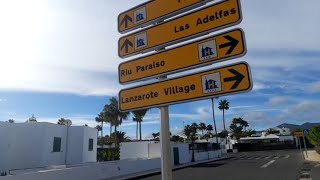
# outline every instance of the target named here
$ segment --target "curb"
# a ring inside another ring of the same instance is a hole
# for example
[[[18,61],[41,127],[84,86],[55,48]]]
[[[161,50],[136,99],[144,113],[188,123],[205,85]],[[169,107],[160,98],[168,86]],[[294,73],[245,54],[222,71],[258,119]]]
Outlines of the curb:
[[[131,174],[123,176],[120,176],[112,178],[112,179],[117,180],[123,180],[128,179],[135,180],[152,176],[161,174],[161,168],[157,168],[157,169],[147,171],[139,173]],[[194,165],[206,163],[211,162],[219,161],[229,159],[233,157],[226,156],[228,157],[224,157],[215,159],[205,160],[189,163],[181,165],[175,166],[172,169],[172,171],[176,171],[182,169],[194,166]]]

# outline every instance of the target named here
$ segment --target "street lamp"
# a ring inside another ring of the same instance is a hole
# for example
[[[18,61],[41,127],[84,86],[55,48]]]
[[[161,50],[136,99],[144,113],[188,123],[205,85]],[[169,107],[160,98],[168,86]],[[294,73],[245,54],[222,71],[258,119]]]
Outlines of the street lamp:
[[[195,162],[194,151],[194,133],[192,132],[190,133],[191,137],[192,145],[191,143],[192,147],[192,158],[191,162]]]

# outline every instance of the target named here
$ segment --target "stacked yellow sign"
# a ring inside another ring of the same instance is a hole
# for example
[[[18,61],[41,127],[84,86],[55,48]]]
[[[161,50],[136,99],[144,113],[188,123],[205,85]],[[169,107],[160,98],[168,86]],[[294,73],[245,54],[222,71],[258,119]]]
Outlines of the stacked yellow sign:
[[[211,1],[195,0],[186,1],[180,0],[155,0],[138,6],[119,15],[118,22],[119,32],[125,32],[161,21],[163,22],[120,38],[118,44],[118,54],[122,58],[156,50],[163,49],[168,46],[208,34],[215,31],[228,27],[239,24],[242,19],[241,9],[239,0],[229,0],[209,5],[197,10],[167,21],[163,20],[177,14],[202,5],[206,2]],[[252,82],[250,73],[250,69],[247,63],[243,62],[227,66],[209,70],[159,82],[127,89],[121,90],[119,94],[119,108],[123,111],[129,111],[147,108],[192,101],[231,94],[250,91],[252,88]],[[246,49],[244,34],[241,29],[236,29],[226,32],[201,39],[196,41],[122,63],[119,66],[119,83],[126,84],[144,80],[200,67],[236,58],[245,55]]]

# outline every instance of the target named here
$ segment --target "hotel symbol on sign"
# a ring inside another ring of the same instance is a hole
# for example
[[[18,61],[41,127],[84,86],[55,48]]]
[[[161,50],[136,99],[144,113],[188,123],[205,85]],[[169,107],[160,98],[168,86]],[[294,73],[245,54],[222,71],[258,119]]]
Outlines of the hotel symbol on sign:
[[[217,72],[216,73],[205,75],[202,76],[202,85],[203,93],[207,93],[221,91],[221,87],[220,74],[221,73]]]
[[[216,45],[216,41],[214,40],[209,41],[204,43],[199,44],[198,47],[199,55],[199,59],[200,61],[205,60],[211,58],[217,57]]]
[[[139,9],[138,10],[134,12],[134,22],[135,24],[146,20],[146,10],[144,6],[143,8]]]
[[[137,49],[142,48],[147,46],[147,37],[146,32],[143,33],[136,36],[135,37],[135,49]]]

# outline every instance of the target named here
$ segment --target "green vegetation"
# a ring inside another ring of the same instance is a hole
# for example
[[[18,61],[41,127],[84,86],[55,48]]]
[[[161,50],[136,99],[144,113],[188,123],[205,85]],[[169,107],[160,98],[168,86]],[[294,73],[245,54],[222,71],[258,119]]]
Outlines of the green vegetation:
[[[102,161],[106,161],[119,160],[120,158],[120,153],[119,148],[113,148],[111,149],[98,149],[97,154],[97,161],[101,162]]]
[[[232,122],[230,126],[230,129],[233,134],[233,135],[236,139],[240,139],[240,137],[243,137],[245,135],[243,129],[249,126],[247,121],[243,120],[243,118],[239,117],[237,118],[233,118]]]
[[[316,127],[311,128],[308,136],[307,137],[307,138],[311,144],[315,146],[316,147],[316,151],[320,154],[320,126],[316,126]]]

